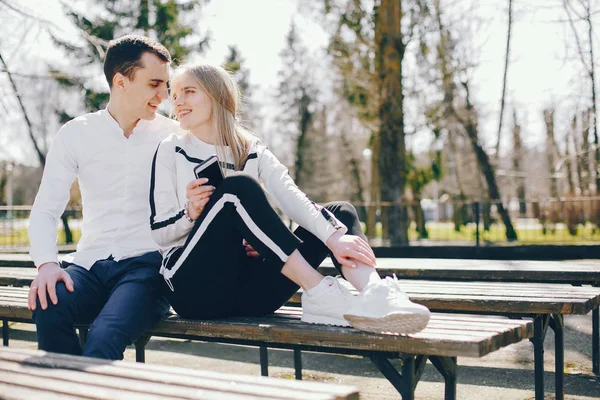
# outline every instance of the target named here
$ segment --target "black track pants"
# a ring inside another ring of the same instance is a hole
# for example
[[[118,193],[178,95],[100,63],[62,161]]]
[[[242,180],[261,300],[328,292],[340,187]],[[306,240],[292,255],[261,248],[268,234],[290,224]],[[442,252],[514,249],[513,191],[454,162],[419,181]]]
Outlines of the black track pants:
[[[169,257],[164,275],[172,288],[165,288],[165,295],[177,313],[183,317],[201,319],[237,316],[256,316],[272,313],[284,304],[300,287],[280,273],[289,255],[298,249],[311,266],[317,268],[330,253],[329,249],[314,235],[300,226],[292,233],[281,220],[271,206],[258,182],[247,175],[240,174],[228,177],[218,186],[187,239],[186,243]],[[356,211],[353,206],[345,202],[336,202],[325,205],[348,229],[348,233],[364,237]],[[248,258],[242,245],[244,238],[261,256]],[[339,264],[334,260],[336,267],[340,269]]]

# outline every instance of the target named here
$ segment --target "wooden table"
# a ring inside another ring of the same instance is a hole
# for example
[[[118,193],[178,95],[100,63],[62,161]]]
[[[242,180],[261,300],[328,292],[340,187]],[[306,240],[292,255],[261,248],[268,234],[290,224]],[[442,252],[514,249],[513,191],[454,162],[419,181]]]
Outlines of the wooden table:
[[[193,399],[294,399],[359,400],[358,390],[354,387],[341,385],[241,375],[145,364],[125,361],[110,361],[31,350],[0,347],[0,397],[8,399]]]
[[[389,275],[396,274],[399,279],[416,279],[460,281],[458,280],[477,281],[526,282],[581,284],[600,286],[600,260],[556,261],[537,261],[515,260],[506,261],[490,260],[430,259],[378,258],[378,269],[381,275]],[[319,269],[325,273],[330,274],[337,274],[331,262],[328,258]],[[12,264],[21,266],[25,264]]]
[[[379,258],[378,263],[378,271],[383,276],[390,276],[394,274],[403,280],[412,279],[423,279],[439,281],[523,282],[536,283],[559,283],[577,286],[586,285],[600,287],[600,260],[556,261],[513,261],[444,259],[417,259]],[[600,312],[597,308],[592,311],[592,362],[594,374],[600,375]],[[330,275],[337,275],[338,273],[329,259],[319,268],[322,273]]]
[[[549,325],[555,333],[555,377],[556,399],[564,399],[564,314],[586,315],[590,312],[597,313],[600,306],[600,288],[588,287],[574,287],[570,285],[530,283],[464,282],[409,280],[400,280],[401,286],[412,301],[425,305],[432,311],[439,311],[527,317],[533,318],[534,324],[534,362],[536,386],[536,399],[540,400],[544,398],[544,352],[543,345]],[[301,292],[297,292],[291,300],[292,304],[300,303]],[[598,328],[595,324],[591,340],[598,340]],[[597,348],[593,348],[593,360],[598,360]],[[349,290],[355,290],[348,285]]]

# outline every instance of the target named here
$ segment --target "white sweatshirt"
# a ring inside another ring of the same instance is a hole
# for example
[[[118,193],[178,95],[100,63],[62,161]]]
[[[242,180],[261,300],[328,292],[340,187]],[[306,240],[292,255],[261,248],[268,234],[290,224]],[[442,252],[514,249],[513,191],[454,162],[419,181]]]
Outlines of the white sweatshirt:
[[[164,249],[183,245],[194,224],[184,216],[184,208],[186,201],[186,186],[195,179],[193,168],[201,162],[217,152],[215,146],[204,142],[188,133],[182,136],[171,135],[160,144],[154,157],[150,191],[151,223],[152,237]],[[243,170],[262,184],[272,201],[284,214],[316,236],[324,243],[337,229],[347,233],[347,228],[328,211],[312,202],[307,197],[296,185],[288,174],[288,170],[266,147],[255,140],[251,146],[248,159]],[[227,147],[227,168],[229,173],[234,170],[233,159]]]
[[[153,120],[140,120],[129,137],[125,137],[121,128],[106,108],[97,112],[83,115],[65,124],[59,131],[47,156],[42,181],[29,219],[30,256],[37,267],[47,262],[58,262],[56,242],[57,238],[56,228],[67,203],[73,181],[78,178],[81,191],[83,210],[82,236],[77,245],[77,251],[62,258],[88,269],[98,260],[113,256],[116,261],[159,250],[152,238],[147,222],[150,211],[147,200],[152,158],[157,145],[169,134],[180,130],[178,123],[159,115]]]

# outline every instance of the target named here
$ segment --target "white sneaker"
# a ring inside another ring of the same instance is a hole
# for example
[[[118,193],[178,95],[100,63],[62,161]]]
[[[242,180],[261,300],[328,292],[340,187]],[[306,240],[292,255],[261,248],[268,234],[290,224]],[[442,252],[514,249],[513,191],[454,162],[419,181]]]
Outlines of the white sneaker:
[[[411,302],[407,295],[401,290],[399,282],[395,275],[393,279],[388,277],[379,281],[370,282],[356,298],[353,303],[351,308],[344,316],[354,328],[365,331],[393,335],[409,334],[419,332],[425,328],[430,318],[430,311],[424,306]]]
[[[337,279],[331,276],[325,276],[318,285],[304,292],[301,298],[303,312],[301,320],[308,323],[323,324],[341,326],[351,326],[344,318],[344,314],[349,310],[351,303],[355,297],[347,288],[343,287]]]

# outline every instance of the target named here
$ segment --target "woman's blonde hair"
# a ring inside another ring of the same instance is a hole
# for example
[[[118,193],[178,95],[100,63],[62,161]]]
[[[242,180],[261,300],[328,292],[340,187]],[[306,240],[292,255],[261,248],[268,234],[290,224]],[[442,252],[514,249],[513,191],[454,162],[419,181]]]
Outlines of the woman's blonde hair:
[[[177,68],[175,75],[187,73],[194,77],[201,87],[212,100],[212,121],[216,134],[216,141],[217,155],[222,162],[227,161],[225,147],[229,147],[232,154],[236,171],[242,169],[246,161],[252,141],[252,134],[240,125],[237,116],[237,110],[241,96],[239,87],[229,72],[220,66],[200,64],[198,65],[183,65]],[[225,173],[227,169],[223,168]]]

